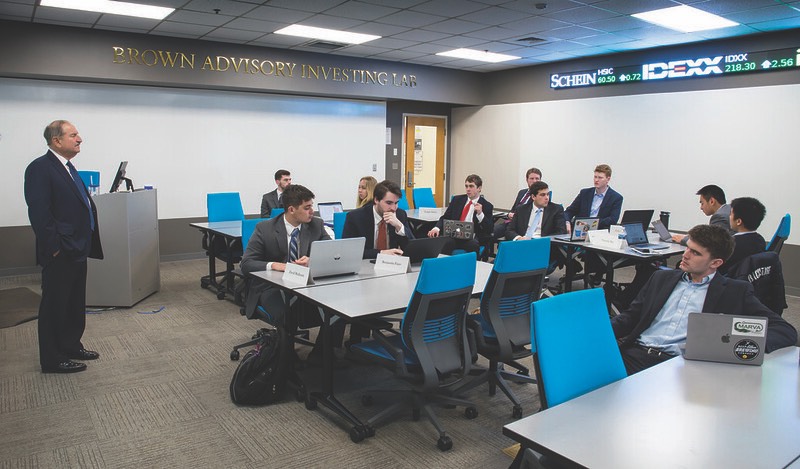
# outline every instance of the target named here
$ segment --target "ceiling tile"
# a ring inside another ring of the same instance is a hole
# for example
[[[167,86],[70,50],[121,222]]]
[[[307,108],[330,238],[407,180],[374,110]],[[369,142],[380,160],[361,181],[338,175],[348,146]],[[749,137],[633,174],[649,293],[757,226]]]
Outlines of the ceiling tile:
[[[511,29],[523,32],[524,33],[534,33],[557,28],[569,26],[569,24],[564,22],[555,20],[550,18],[540,17],[531,17],[513,22],[503,24],[502,26]]]
[[[790,28],[800,28],[800,17],[794,17],[781,20],[777,20],[764,22],[755,23],[750,25],[751,27],[760,31],[769,31],[780,30]]]
[[[438,22],[448,19],[445,17],[431,15],[405,10],[386,16],[377,21],[383,23],[414,28],[426,26]]]
[[[287,8],[316,13],[322,12],[335,7],[343,3],[342,0],[270,0],[269,3],[271,6]]]
[[[546,17],[574,24],[581,24],[594,21],[621,16],[619,13],[612,11],[590,6],[586,6],[578,8],[564,10],[551,14],[545,15]]]
[[[180,10],[173,13],[167,18],[171,21],[174,21],[195,24],[214,26],[220,26],[234,19],[232,16],[211,14]]]
[[[329,15],[358,19],[368,21],[370,21],[401,11],[397,8],[393,8],[356,1],[349,1],[328,10],[325,13]]]
[[[583,37],[598,33],[597,32],[599,31],[579,26],[569,26],[564,28],[559,28],[551,30],[546,33],[546,36],[551,38],[566,39],[573,39],[579,37]]]
[[[606,1],[593,4],[593,6],[623,14],[631,14],[672,7],[679,5],[671,0],[608,0]]]
[[[167,21],[164,21],[154,28],[153,31],[160,34],[171,34],[192,35],[196,37],[203,36],[215,28],[213,26],[199,25]]]
[[[442,16],[457,17],[488,8],[485,4],[478,3],[466,0],[442,0],[440,1],[431,1],[419,4],[410,8],[410,10],[430,14]]]
[[[263,6],[253,9],[242,17],[285,23],[287,24],[295,24],[314,15],[311,13],[281,8],[276,8],[269,6]]]
[[[28,19],[32,18],[34,7],[33,9],[33,5],[28,5],[12,3],[5,3],[0,5],[0,15],[4,15],[18,17],[23,17]]]
[[[371,58],[383,60],[406,60],[418,57],[425,54],[422,54],[409,51],[396,50],[379,53],[369,57]]]
[[[226,28],[218,28],[206,34],[206,38],[212,38],[224,40],[240,41],[244,42],[251,41],[261,36],[265,33],[260,32]]]
[[[283,23],[264,21],[247,18],[237,18],[224,25],[229,28],[253,31],[258,31],[264,33],[270,33],[275,31],[284,27]]]
[[[39,6],[36,10],[36,18],[40,20],[49,20],[61,22],[91,24],[95,23],[101,15],[100,13],[87,12],[81,11],[58,8],[44,7]]]
[[[326,14],[318,14],[299,22],[304,25],[325,28],[342,30],[346,29],[355,32],[359,32],[356,27],[365,23],[361,20],[357,20],[341,17],[325,15]]]
[[[440,40],[450,36],[447,34],[420,29],[412,29],[401,33],[393,34],[392,37],[399,39],[415,41],[426,42]]]
[[[451,36],[440,40],[430,42],[434,44],[439,44],[445,46],[453,48],[468,48],[486,41],[480,39],[463,36]]]
[[[582,6],[587,2],[583,2],[570,0],[535,0],[517,0],[506,3],[502,3],[502,7],[508,9],[527,14],[534,15],[544,15],[567,9],[570,9]],[[535,7],[538,3],[544,3],[547,7],[540,9]]]
[[[518,37],[520,32],[501,27],[492,27],[476,31],[471,32],[464,34],[467,36],[490,40],[505,40]]]
[[[217,14],[214,9],[220,9],[219,14],[230,16],[239,16],[253,9],[256,5],[234,1],[220,0],[192,0],[183,6],[184,9],[202,13]],[[161,5],[166,7],[162,1]]]
[[[470,21],[487,25],[500,24],[514,21],[520,19],[520,13],[516,11],[500,7],[490,7],[470,14],[459,16],[460,20]]]
[[[463,34],[485,28],[486,25],[454,19],[450,19],[445,21],[440,22],[423,27],[423,29],[439,32],[453,34]]]
[[[737,12],[729,13],[724,17],[742,24],[749,23],[754,23],[800,17],[800,12],[784,5],[778,5],[769,7]]]
[[[97,22],[96,25],[105,27],[104,29],[111,27],[128,28],[148,31],[157,26],[162,21],[151,19],[117,15],[103,14]]]

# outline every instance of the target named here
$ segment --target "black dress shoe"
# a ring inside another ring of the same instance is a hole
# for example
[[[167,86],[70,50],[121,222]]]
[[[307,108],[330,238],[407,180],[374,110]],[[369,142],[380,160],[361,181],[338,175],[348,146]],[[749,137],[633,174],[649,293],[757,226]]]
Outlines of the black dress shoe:
[[[70,359],[87,360],[94,360],[99,358],[99,352],[82,349],[78,350],[78,351],[70,353],[69,356]]]
[[[57,364],[55,367],[43,367],[42,370],[43,373],[73,373],[83,371],[87,368],[86,364],[72,361],[71,360],[67,360]]]

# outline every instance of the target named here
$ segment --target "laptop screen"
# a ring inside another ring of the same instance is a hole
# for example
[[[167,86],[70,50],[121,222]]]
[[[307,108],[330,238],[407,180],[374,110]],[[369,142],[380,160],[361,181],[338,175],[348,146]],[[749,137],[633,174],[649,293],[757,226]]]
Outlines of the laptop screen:
[[[343,212],[343,207],[341,202],[328,202],[324,203],[318,203],[318,209],[320,216],[324,222],[328,224],[332,224],[334,220],[334,213]]]
[[[640,223],[632,223],[623,225],[625,229],[626,239],[629,245],[633,245],[647,243],[648,241],[647,237]]]

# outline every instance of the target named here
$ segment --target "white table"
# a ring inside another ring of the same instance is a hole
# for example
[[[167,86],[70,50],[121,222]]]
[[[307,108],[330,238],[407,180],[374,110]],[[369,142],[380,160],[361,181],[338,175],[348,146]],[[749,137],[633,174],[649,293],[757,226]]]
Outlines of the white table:
[[[678,357],[587,394],[505,426],[502,432],[527,447],[560,460],[565,457],[567,465],[595,468],[782,468],[797,463],[800,456],[800,366],[797,346],[767,354],[761,367],[684,360]]]

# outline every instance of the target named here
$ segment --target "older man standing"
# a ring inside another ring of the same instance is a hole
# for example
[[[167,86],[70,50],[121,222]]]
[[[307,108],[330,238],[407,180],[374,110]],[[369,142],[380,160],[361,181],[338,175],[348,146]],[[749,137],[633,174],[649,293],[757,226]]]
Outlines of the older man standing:
[[[40,363],[43,373],[71,373],[86,370],[86,364],[75,360],[94,360],[100,356],[97,352],[85,349],[81,341],[85,326],[85,307],[87,264],[87,257],[102,259],[103,255],[99,235],[96,208],[86,188],[71,161],[80,151],[82,140],[75,126],[64,120],[55,120],[44,129],[44,136],[49,148],[46,154],[31,162],[25,172],[24,192],[31,224],[35,234],[37,263],[42,266],[42,298],[39,310],[38,327]]]

